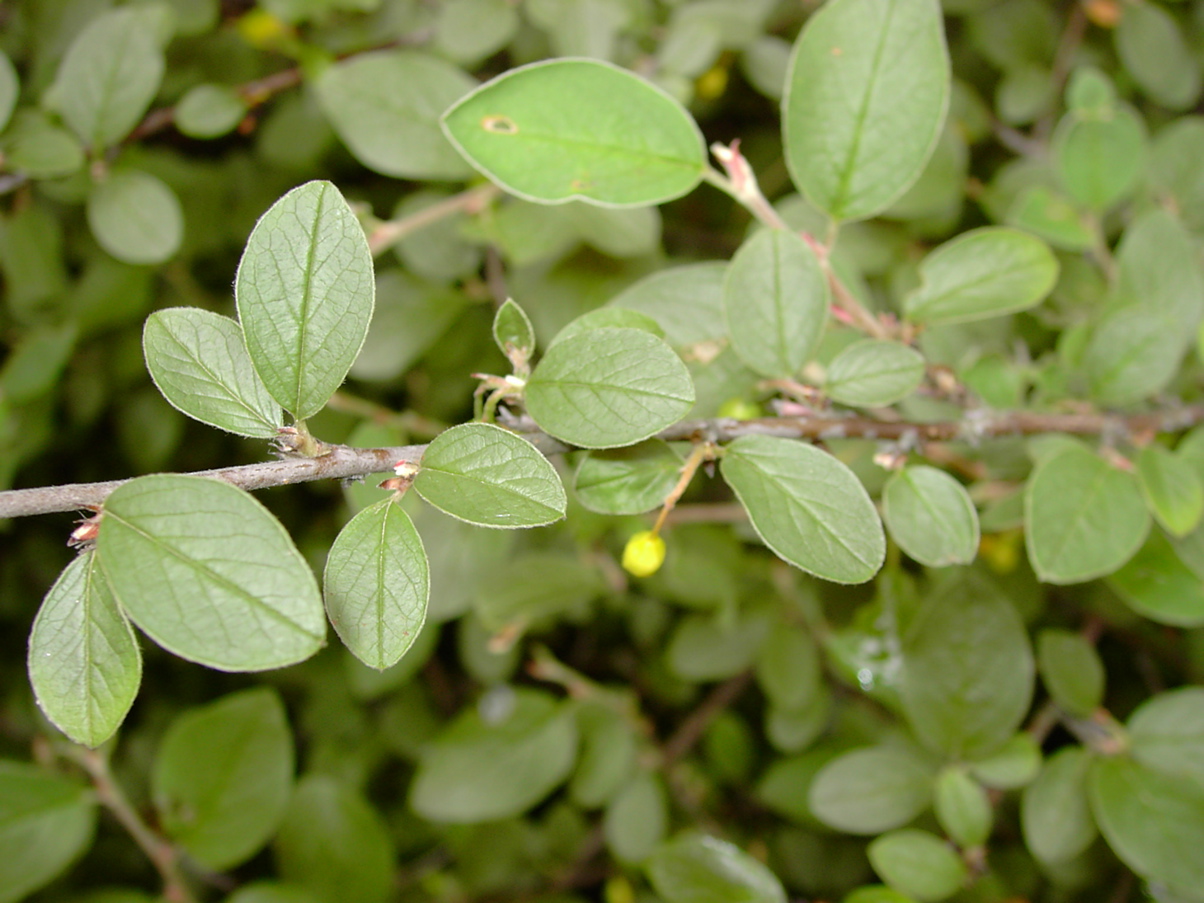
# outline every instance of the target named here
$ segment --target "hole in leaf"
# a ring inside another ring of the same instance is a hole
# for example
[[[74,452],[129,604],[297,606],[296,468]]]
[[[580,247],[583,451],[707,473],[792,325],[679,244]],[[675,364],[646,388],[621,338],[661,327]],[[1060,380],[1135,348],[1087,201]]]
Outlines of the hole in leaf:
[[[503,115],[489,115],[482,118],[481,123],[482,127],[485,131],[497,134],[517,134],[519,129],[516,123],[508,117]]]

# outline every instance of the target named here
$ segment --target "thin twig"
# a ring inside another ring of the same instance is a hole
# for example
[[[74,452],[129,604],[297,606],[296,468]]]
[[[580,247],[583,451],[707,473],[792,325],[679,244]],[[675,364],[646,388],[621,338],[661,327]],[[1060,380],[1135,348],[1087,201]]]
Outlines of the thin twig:
[[[475,214],[501,194],[501,190],[493,183],[485,183],[466,190],[413,213],[395,220],[380,223],[369,234],[368,241],[372,254],[376,256],[393,246],[409,235],[444,218],[460,213]]]
[[[681,723],[677,729],[661,748],[661,768],[667,768],[687,754],[701,738],[712,721],[741,695],[751,682],[752,674],[746,670],[718,685],[694,711]]]

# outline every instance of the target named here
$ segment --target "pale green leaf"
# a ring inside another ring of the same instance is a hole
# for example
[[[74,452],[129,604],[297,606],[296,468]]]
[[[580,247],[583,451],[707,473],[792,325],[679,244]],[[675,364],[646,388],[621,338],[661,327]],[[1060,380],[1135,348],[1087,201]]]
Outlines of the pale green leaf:
[[[667,94],[629,71],[598,60],[562,59],[539,62],[508,71],[475,90],[443,114],[443,129],[460,152],[481,172],[511,193],[535,202],[559,203],[576,198],[604,205],[639,206],[660,203],[688,193],[701,181],[706,164],[701,132],[689,113]]]
[[[891,887],[922,903],[946,899],[958,891],[970,878],[968,867],[951,847],[940,838],[926,831],[915,829],[905,829],[888,833],[874,840],[867,849],[867,854],[876,873]]]
[[[88,198],[87,217],[91,232],[102,248],[123,262],[146,265],[163,263],[177,252],[183,237],[184,221],[180,202],[170,188],[158,178],[148,173],[135,170],[113,172],[94,187]]]
[[[20,84],[18,75],[9,57],[0,51],[0,131],[4,130],[8,123],[16,104],[20,90]]]
[[[844,753],[828,763],[816,774],[809,793],[809,806],[814,815],[826,824],[842,832],[857,834],[877,834],[906,824],[930,806],[935,773],[933,767],[916,753],[902,746],[879,746],[859,749]]]
[[[373,260],[361,226],[336,187],[327,181],[312,181],[288,192],[262,216],[250,236],[237,272],[234,292],[250,358],[271,395],[299,421],[318,413],[343,380],[364,343],[374,304]]]
[[[1079,746],[1063,747],[1047,760],[1036,780],[1024,789],[1021,799],[1021,825],[1026,846],[1033,855],[1043,862],[1055,863],[1071,859],[1082,853],[1098,835],[1087,797],[1087,776],[1092,757]]]
[[[1025,310],[1037,304],[1052,290],[1058,275],[1058,263],[1048,246],[1038,238],[1008,227],[983,227],[962,234],[931,252],[920,264],[921,286],[906,297],[903,305],[907,317],[916,322],[933,325],[983,319]]]
[[[453,517],[482,526],[511,529],[546,525],[564,517],[567,499],[558,475],[547,459],[526,440],[502,428],[487,423],[468,423],[447,429],[432,441],[423,455],[413,488],[428,502]]]
[[[622,791],[636,769],[639,746],[635,728],[628,719],[602,701],[592,703],[584,702],[578,710],[577,718],[580,735],[580,753],[568,790],[571,799],[583,808],[594,809],[606,804]]]
[[[237,126],[247,113],[247,104],[237,92],[228,86],[206,83],[192,86],[175,107],[175,124],[182,133],[191,137],[203,139],[214,138],[227,134]]]
[[[1035,778],[1041,766],[1041,750],[1031,734],[1021,731],[1015,734],[1000,747],[985,757],[977,758],[967,763],[971,774],[984,785],[992,788],[1006,790],[1015,789],[1025,786]]]
[[[1150,768],[1168,775],[1181,777],[1204,789],[1204,687],[1190,686],[1156,694],[1142,703],[1130,717],[1127,724],[1131,753],[1136,760]]]
[[[1109,576],[1109,584],[1128,606],[1142,616],[1158,623],[1182,627],[1204,627],[1204,583],[1200,574],[1195,571],[1160,530],[1153,530],[1143,545],[1129,561]]]
[[[1204,514],[1204,484],[1192,464],[1161,445],[1153,444],[1142,450],[1137,460],[1137,472],[1142,491],[1151,512],[1159,523],[1175,537],[1183,537],[1196,528]]]
[[[790,66],[782,110],[786,159],[794,184],[817,206],[835,220],[865,219],[886,208],[919,177],[940,135],[948,104],[950,72],[939,4],[934,0],[831,0],[809,18],[796,43]]]
[[[1137,874],[1149,880],[1192,890],[1204,886],[1204,858],[1199,857],[1199,850],[1204,847],[1204,788],[1181,778],[1152,770],[1128,757],[1097,758],[1091,765],[1088,779],[1091,808],[1100,831],[1118,857]]]
[[[1126,106],[1120,106],[1106,119],[1083,119],[1067,113],[1054,134],[1052,148],[1057,171],[1063,186],[1072,198],[1093,211],[1103,212],[1128,195],[1136,185],[1145,165],[1145,128],[1139,116]]]
[[[43,767],[21,762],[0,761],[0,903],[15,903],[53,880],[90,846],[95,828],[97,808],[93,792],[82,784],[51,773]]]
[[[1037,660],[1043,682],[1052,699],[1065,711],[1075,717],[1087,718],[1102,704],[1105,678],[1103,665],[1093,645],[1080,634],[1059,628],[1046,628],[1039,633],[1037,639]]]
[[[664,339],[664,332],[656,321],[645,314],[612,305],[608,305],[585,313],[572,320],[558,332],[548,347],[587,331],[602,328],[627,328],[643,330],[659,338]]]
[[[912,348],[895,342],[866,339],[849,345],[834,358],[827,368],[824,390],[834,400],[842,404],[861,407],[875,407],[888,405],[907,397],[918,387],[924,376],[925,366],[923,357]]]
[[[1171,312],[1154,311],[1130,305],[1116,309],[1106,315],[1093,331],[1082,358],[1092,398],[1102,406],[1123,406],[1140,401],[1164,389],[1175,375],[1182,360],[1190,335],[1185,335]]]
[[[392,498],[387,498],[359,512],[339,533],[329,551],[324,574],[324,598],[329,619],[343,642],[360,661],[380,671],[395,664],[408,651],[425,624],[430,588],[429,568],[422,542],[410,518]]]
[[[644,865],[650,882],[660,897],[667,903],[786,903],[786,894],[779,880],[764,864],[730,843],[712,836],[687,832],[660,846]]]
[[[115,490],[106,501],[98,539],[98,552],[116,601],[135,623],[163,647],[180,656],[221,670],[252,671],[281,667],[309,658],[325,641],[325,619],[316,580],[281,524],[252,496],[228,484],[206,478],[181,475],[152,475],[135,479]]]
[[[53,89],[53,101],[63,119],[84,143],[99,149],[115,143],[125,136],[144,114],[157,93],[165,65],[159,35],[151,16],[143,15],[139,9],[128,6],[100,13],[73,41],[60,63]]]
[[[621,862],[636,863],[646,860],[663,840],[668,828],[669,815],[665,789],[659,775],[645,771],[634,777],[615,797],[606,808],[602,824],[607,849]]]
[[[520,25],[520,18],[515,4],[507,0],[447,0],[440,6],[435,25],[435,46],[452,61],[465,64],[477,64],[506,46],[514,36]]]
[[[1085,214],[1063,196],[1042,185],[1033,185],[1019,192],[1008,209],[1005,219],[1006,223],[1032,233],[1058,249],[1081,252],[1090,249],[1095,241],[1095,234]]]
[[[1029,478],[1025,496],[1025,536],[1029,559],[1038,577],[1047,583],[1064,584],[1083,582],[1116,571],[1137,552],[1149,530],[1150,518],[1135,477],[1119,470],[1085,448],[1067,445],[1041,462]]]
[[[196,861],[213,870],[224,870],[246,861],[268,842],[281,822],[292,789],[294,766],[293,740],[282,702],[274,689],[261,687],[225,696],[216,702],[184,712],[171,723],[163,737],[151,774],[151,788],[159,822],[166,834]]]
[[[4,137],[5,160],[9,168],[35,179],[48,179],[70,175],[81,170],[85,162],[85,153],[78,138],[69,130],[59,125],[43,112],[25,108],[16,111],[10,126]]]
[[[314,83],[319,103],[338,136],[362,164],[384,175],[414,179],[462,179],[471,171],[440,131],[439,120],[444,110],[476,86],[472,77],[444,60],[416,50],[384,50],[358,54],[327,69]]]
[[[519,815],[539,802],[568,777],[576,756],[577,730],[572,710],[544,692],[527,689],[506,690],[502,690],[493,707],[467,708],[425,748],[410,789],[410,805],[422,817],[436,822],[469,823],[489,821]]]
[[[979,539],[979,525],[977,512],[964,486],[945,471],[923,465],[908,467],[892,476],[883,489],[882,498],[883,519],[892,537],[911,558],[930,567],[940,567],[971,562],[977,554]]]
[[[783,559],[807,572],[838,583],[858,583],[867,581],[880,569],[885,557],[885,541],[881,520],[858,478],[836,458],[806,443],[766,436],[745,436],[728,445],[721,462],[721,473],[748,511],[752,524],[767,545]]]
[[[171,308],[154,312],[146,321],[143,332],[143,348],[148,371],[162,394],[176,409],[202,422],[244,436],[273,439],[283,422],[281,408],[268,393],[252,364],[245,347],[242,330],[233,320],[199,308]]]
[[[942,769],[934,786],[933,805],[937,820],[944,832],[961,848],[976,848],[985,844],[991,833],[994,819],[992,803],[984,787],[968,774],[964,766],[950,765]]]
[[[1201,88],[1201,67],[1197,56],[1183,34],[1175,18],[1160,5],[1151,1],[1124,5],[1114,33],[1116,49],[1125,68],[1144,93],[1158,104],[1176,111],[1186,110],[1197,101]]]
[[[1034,663],[1027,634],[1014,605],[994,586],[968,569],[926,595],[902,637],[902,672],[900,688],[904,714],[918,738],[929,748],[950,758],[980,758],[1002,747],[1012,736],[1031,706],[1034,680]]]
[[[586,508],[600,513],[616,515],[644,513],[660,506],[678,481],[683,461],[666,442],[656,439],[651,439],[637,445],[619,449],[593,451],[583,457],[575,475],[574,488],[579,500]]]
[[[585,448],[603,448],[630,445],[648,438],[684,417],[694,402],[694,388],[685,365],[665,342],[642,329],[608,327],[584,332],[556,344],[544,356],[527,383],[524,397],[528,412],[542,429],[565,442]]]
[[[1116,253],[1118,273],[1115,291],[1118,300],[1151,313],[1172,318],[1186,334],[1195,330],[1204,316],[1204,279],[1195,238],[1178,218],[1163,208],[1154,208],[1134,218],[1125,229]]]
[[[826,325],[829,301],[827,279],[812,248],[796,233],[768,228],[758,232],[741,246],[728,267],[723,289],[723,307],[729,336],[736,354],[752,369],[768,378],[792,378],[808,360]]]
[[[820,656],[816,643],[810,633],[799,627],[780,625],[773,629],[759,654],[755,672],[758,683],[771,703],[785,710],[797,711],[808,706],[822,690],[822,680]]]
[[[50,720],[74,741],[94,748],[109,739],[123,721],[138,692],[142,671],[141,652],[132,630],[113,599],[93,552],[85,552],[68,565],[48,592],[35,619],[29,641],[28,662],[30,678],[38,705]]]
[[[499,308],[495,315],[492,328],[494,339],[500,350],[509,357],[510,353],[516,353],[524,360],[529,358],[535,350],[535,333],[529,317],[517,303],[508,298]]]

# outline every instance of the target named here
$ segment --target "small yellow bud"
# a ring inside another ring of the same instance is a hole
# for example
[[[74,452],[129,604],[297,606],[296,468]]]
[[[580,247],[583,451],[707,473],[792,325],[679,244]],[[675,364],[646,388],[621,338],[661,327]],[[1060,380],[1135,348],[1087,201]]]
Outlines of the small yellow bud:
[[[240,18],[237,23],[237,31],[248,44],[260,49],[271,48],[279,44],[282,39],[291,36],[291,27],[275,16],[263,10],[252,10]]]
[[[740,398],[731,398],[724,402],[717,411],[717,415],[721,418],[729,418],[739,420],[749,420],[761,417],[764,413],[760,406],[750,401]]]
[[[660,536],[652,531],[642,531],[631,536],[625,547],[622,558],[622,567],[636,577],[646,577],[655,573],[663,564],[666,549],[664,541]]]

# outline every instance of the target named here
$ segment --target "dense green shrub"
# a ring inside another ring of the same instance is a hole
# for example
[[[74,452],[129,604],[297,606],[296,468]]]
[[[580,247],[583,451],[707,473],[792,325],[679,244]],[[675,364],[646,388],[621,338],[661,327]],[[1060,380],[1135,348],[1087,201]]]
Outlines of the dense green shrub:
[[[21,0],[0,6],[0,253],[6,357],[0,366],[3,670],[0,747],[0,900],[265,903],[775,901],[1204,900],[1204,600],[1204,441],[1200,328],[1204,312],[1204,119],[1199,118],[1204,0],[829,0],[825,4],[764,0]]]

